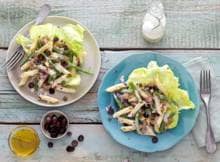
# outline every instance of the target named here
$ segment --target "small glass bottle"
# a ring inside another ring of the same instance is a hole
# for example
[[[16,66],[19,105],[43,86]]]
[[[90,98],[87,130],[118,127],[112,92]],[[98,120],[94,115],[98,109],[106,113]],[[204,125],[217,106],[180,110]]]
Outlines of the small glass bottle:
[[[142,32],[145,40],[149,42],[156,42],[160,41],[163,36],[164,36],[166,23],[166,17],[165,17],[163,4],[159,1],[152,0],[148,5],[147,12],[143,20]]]

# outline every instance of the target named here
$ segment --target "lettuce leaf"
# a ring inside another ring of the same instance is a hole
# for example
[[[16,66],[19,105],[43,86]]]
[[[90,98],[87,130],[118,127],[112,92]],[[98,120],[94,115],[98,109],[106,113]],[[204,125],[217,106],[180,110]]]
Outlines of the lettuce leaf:
[[[31,27],[29,32],[30,36],[30,37],[32,41],[40,38],[41,37],[47,36],[51,39],[53,39],[56,34],[60,36],[61,32],[60,34],[60,29],[56,26],[49,23],[48,24],[38,25],[34,25]]]
[[[191,109],[195,108],[195,106],[192,101],[191,101],[187,92],[179,87],[179,82],[178,78],[177,78],[167,64],[161,67],[159,67],[155,61],[151,61],[148,65],[148,67],[146,68],[140,68],[136,69],[129,75],[128,80],[128,84],[132,83],[136,84],[140,83],[146,85],[156,85],[164,94],[170,101],[176,104],[179,110],[184,109]]]
[[[29,50],[31,46],[32,42],[30,39],[20,34],[16,37],[16,43],[22,46],[24,50],[27,54],[30,54],[30,51]]]
[[[85,30],[79,25],[68,24],[64,26],[63,25],[62,30],[64,34],[64,38],[63,39],[64,41],[67,45],[78,57],[80,61],[80,63],[82,63],[84,59],[85,51],[83,44],[84,32]]]
[[[169,117],[168,118],[169,122],[166,124],[166,128],[169,129],[175,128],[177,126],[179,118],[179,112],[177,107],[175,106],[177,105],[171,104],[170,104],[165,114],[165,115]]]
[[[29,43],[33,42],[37,40],[41,37],[47,36],[48,37],[49,37],[52,41],[54,37],[58,37],[61,40],[63,40],[72,52],[72,54],[76,54],[80,61],[82,63],[84,59],[85,51],[83,43],[84,37],[84,28],[79,25],[68,24],[62,27],[58,27],[52,24],[48,23],[49,24],[37,25],[33,25],[30,29],[29,33],[30,37],[30,40],[27,38],[21,35],[20,34],[17,38],[17,43],[25,47],[27,42]]]
[[[64,85],[67,86],[73,87],[78,86],[80,85],[81,79],[80,75],[76,74],[78,75],[71,76],[66,78],[64,82]]]

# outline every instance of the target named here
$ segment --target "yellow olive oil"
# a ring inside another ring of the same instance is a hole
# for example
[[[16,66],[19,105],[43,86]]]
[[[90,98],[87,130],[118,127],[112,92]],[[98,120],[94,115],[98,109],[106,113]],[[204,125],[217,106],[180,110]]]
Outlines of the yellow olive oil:
[[[25,126],[21,126],[19,127],[18,127],[12,131],[9,137],[9,145],[12,152],[19,157],[26,157],[30,156],[35,152],[36,152],[39,146],[40,142],[39,138],[37,133],[33,128]]]

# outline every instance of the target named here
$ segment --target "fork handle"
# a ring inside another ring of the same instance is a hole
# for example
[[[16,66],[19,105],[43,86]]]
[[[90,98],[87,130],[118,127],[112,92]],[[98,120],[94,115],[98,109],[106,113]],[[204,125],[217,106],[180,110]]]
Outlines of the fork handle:
[[[48,15],[51,9],[50,5],[46,4],[45,4],[41,6],[39,13],[35,21],[35,25],[39,25],[39,24],[43,23],[43,22]]]
[[[206,138],[206,149],[208,153],[214,153],[216,150],[216,146],[214,134],[212,130],[210,118],[210,113],[208,107],[209,106],[205,104],[206,109],[207,123]]]

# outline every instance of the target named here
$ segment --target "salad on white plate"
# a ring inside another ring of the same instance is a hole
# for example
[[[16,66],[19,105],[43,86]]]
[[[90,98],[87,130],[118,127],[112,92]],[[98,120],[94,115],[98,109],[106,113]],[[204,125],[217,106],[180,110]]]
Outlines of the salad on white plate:
[[[83,44],[84,38],[84,28],[77,24],[68,24],[60,27],[49,23],[41,25],[34,25],[30,28],[29,33],[29,37],[19,34],[16,38],[16,42],[23,47],[23,49],[25,52],[25,56],[21,64],[20,68],[21,72],[19,86],[22,87],[26,85],[30,88],[30,90],[38,96],[41,101],[51,104],[55,104],[60,102],[60,99],[52,96],[57,90],[64,93],[75,93],[81,81],[81,74],[92,74],[91,72],[83,68],[83,63],[86,55],[85,48]]]
[[[117,84],[107,88],[106,91],[113,94],[115,100],[119,108],[116,112],[113,113],[113,118],[116,118],[121,125],[121,130],[124,132],[128,132],[135,131],[139,134],[154,137],[153,142],[157,142],[157,134],[164,132],[177,126],[181,110],[195,109],[194,103],[190,99],[188,92],[180,88],[179,79],[175,76],[173,72],[168,65],[158,66],[157,61],[150,61],[147,67],[143,67],[135,69],[129,74],[127,82],[121,82]]]

